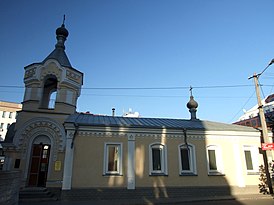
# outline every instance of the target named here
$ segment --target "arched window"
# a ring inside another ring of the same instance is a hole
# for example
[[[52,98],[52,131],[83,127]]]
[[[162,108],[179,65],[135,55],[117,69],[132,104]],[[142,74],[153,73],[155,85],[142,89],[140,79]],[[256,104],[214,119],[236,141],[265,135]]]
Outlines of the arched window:
[[[180,167],[179,174],[182,175],[195,175],[197,174],[196,165],[195,147],[195,146],[191,144],[182,144],[180,145],[179,146],[179,169]]]
[[[54,109],[55,107],[55,103],[57,92],[57,79],[54,75],[50,75],[45,78],[46,79],[44,83],[43,90],[42,98],[41,103],[41,108],[48,109]]]
[[[55,108],[55,104],[57,93],[57,91],[55,91],[51,93],[50,96],[48,108],[50,109],[54,109]]]
[[[149,163],[150,175],[166,175],[168,174],[167,169],[167,154],[166,145],[165,145],[158,143],[154,143],[156,144],[151,144],[149,147]]]

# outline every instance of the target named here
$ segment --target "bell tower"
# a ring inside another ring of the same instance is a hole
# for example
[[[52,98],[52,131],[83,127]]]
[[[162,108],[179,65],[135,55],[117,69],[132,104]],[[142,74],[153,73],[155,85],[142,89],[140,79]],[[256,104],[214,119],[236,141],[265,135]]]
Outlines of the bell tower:
[[[11,135],[8,142],[5,146],[6,152],[5,169],[10,170],[14,169],[16,163],[16,169],[22,170],[22,184],[25,186],[62,187],[64,154],[66,147],[66,132],[63,125],[66,118],[70,115],[76,112],[77,99],[80,95],[83,82],[83,74],[72,66],[65,52],[65,42],[69,34],[63,21],[62,25],[56,29],[56,36],[57,42],[53,51],[41,62],[31,64],[25,67],[24,81],[25,85],[25,90],[22,109],[18,114],[16,123],[10,131]],[[57,170],[55,164],[60,164]]]
[[[60,27],[56,29],[56,36],[57,42],[53,51],[40,63],[34,63],[25,67],[24,84],[25,82],[25,91],[22,111],[27,111],[49,113],[71,114],[75,113],[76,109],[77,100],[80,95],[81,89],[83,82],[83,73],[72,67],[68,58],[65,52],[65,42],[69,34],[63,22],[63,23]]]

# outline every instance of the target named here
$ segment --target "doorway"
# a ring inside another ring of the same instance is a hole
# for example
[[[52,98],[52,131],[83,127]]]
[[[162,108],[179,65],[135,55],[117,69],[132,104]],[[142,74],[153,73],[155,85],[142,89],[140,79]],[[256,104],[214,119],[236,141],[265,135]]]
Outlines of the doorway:
[[[41,187],[45,187],[46,185],[48,170],[50,151],[51,146],[49,144],[45,144],[39,143],[41,144],[33,144],[30,159],[30,166],[29,171],[28,186]]]

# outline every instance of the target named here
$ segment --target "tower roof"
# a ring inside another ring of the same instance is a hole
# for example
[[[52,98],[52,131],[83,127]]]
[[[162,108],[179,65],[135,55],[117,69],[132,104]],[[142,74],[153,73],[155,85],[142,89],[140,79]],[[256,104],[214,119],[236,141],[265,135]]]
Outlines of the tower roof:
[[[62,25],[58,28],[56,30],[56,36],[57,42],[55,46],[55,48],[43,61],[43,63],[47,61],[49,59],[53,59],[57,60],[60,64],[61,65],[67,67],[72,67],[67,56],[65,52],[65,46],[64,44],[69,34],[68,30],[65,28],[64,21],[63,21]],[[64,19],[65,21],[65,18]]]

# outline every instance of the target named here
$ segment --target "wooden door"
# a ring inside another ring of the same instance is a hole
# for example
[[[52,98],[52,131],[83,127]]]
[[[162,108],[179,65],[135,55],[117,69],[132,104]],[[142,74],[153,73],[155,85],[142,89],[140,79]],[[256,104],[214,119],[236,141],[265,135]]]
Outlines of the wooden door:
[[[29,176],[28,185],[31,186],[38,186],[45,187],[46,185],[47,176],[49,160],[50,152],[50,145],[40,144],[35,144],[32,146],[32,150],[30,164]]]

